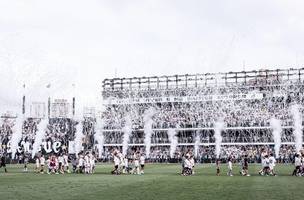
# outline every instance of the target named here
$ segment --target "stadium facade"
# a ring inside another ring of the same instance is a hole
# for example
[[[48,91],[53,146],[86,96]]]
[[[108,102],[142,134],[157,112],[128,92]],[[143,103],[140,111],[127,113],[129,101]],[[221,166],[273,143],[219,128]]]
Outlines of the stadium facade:
[[[304,68],[299,69],[284,69],[202,74],[122,78],[105,79],[102,84],[102,93],[104,109],[97,117],[95,108],[86,108],[81,119],[75,117],[75,103],[77,106],[77,99],[46,99],[47,107],[44,102],[28,102],[23,106],[22,111],[26,118],[22,126],[22,134],[19,144],[17,155],[26,152],[30,152],[38,134],[39,125],[43,120],[47,120],[46,134],[41,145],[41,152],[46,153],[55,153],[67,151],[71,154],[75,154],[75,143],[80,143],[81,150],[98,150],[102,145],[103,157],[111,158],[111,149],[116,148],[121,149],[127,143],[127,151],[143,151],[146,146],[150,144],[152,155],[168,157],[172,140],[169,133],[176,132],[177,157],[186,149],[198,148],[202,155],[214,155],[216,123],[220,121],[224,123],[221,133],[223,148],[241,148],[247,146],[274,146],[272,118],[279,120],[281,131],[281,139],[282,145],[288,146],[287,151],[292,151],[296,141],[294,133],[297,129],[303,135],[302,121],[304,96]],[[13,134],[16,130],[16,116],[8,113],[1,116],[0,133],[1,151],[9,151]],[[95,136],[98,131],[102,133],[102,142],[96,140]],[[128,141],[124,140],[127,131],[129,135]],[[298,117],[294,114],[295,106]],[[147,134],[150,138],[147,145]],[[23,97],[23,102],[27,99]]]
[[[304,68],[300,69],[289,69],[261,70],[221,73],[192,74],[165,76],[122,78],[104,79],[102,87],[103,102],[106,108],[103,117],[106,140],[105,146],[120,146],[122,142],[122,136],[125,123],[125,116],[130,114],[133,122],[132,129],[133,133],[130,146],[144,146],[144,112],[152,106],[156,111],[153,120],[153,127],[152,146],[170,146],[167,131],[173,128],[178,132],[178,141],[180,146],[194,146],[196,136],[200,137],[199,145],[207,146],[214,145],[214,123],[219,119],[223,119],[226,125],[225,129],[222,133],[223,141],[222,145],[274,145],[270,123],[270,119],[274,117],[280,120],[283,129],[282,138],[282,144],[294,144],[294,138],[292,133],[294,128],[293,116],[289,108],[294,104],[303,105],[303,80]]]

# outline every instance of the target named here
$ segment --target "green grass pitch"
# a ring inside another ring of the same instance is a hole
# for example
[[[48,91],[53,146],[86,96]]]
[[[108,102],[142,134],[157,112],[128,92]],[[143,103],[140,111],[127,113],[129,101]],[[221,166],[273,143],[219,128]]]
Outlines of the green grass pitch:
[[[251,165],[249,169],[251,177],[243,177],[238,174],[239,167],[235,165],[234,170],[235,176],[231,177],[226,176],[226,165],[222,164],[221,169],[222,171],[219,177],[215,175],[216,170],[213,164],[196,165],[195,175],[187,177],[179,175],[180,169],[180,165],[174,164],[146,164],[145,175],[110,175],[112,165],[97,165],[96,173],[92,175],[76,174],[53,175],[43,174],[35,174],[31,165],[29,173],[22,173],[22,165],[8,165],[8,174],[3,174],[4,169],[0,169],[0,200],[18,199],[23,200],[32,200],[36,199],[43,200],[93,200],[102,199],[106,200],[110,199],[125,200],[148,200],[153,199],[162,200],[215,199],[259,199],[263,200],[276,199],[303,199],[304,195],[303,191],[304,177],[294,177],[290,176],[294,166],[288,165],[281,165],[276,167],[279,176],[275,177],[258,176],[257,172],[261,165]]]

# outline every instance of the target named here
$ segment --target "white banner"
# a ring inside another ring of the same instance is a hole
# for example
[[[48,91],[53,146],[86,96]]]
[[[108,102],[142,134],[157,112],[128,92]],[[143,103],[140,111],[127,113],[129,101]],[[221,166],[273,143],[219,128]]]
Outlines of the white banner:
[[[30,106],[30,117],[33,118],[45,118],[46,111],[46,107],[44,102],[32,102],[32,104]]]
[[[235,94],[221,95],[216,95],[192,96],[180,97],[176,96],[164,97],[139,98],[124,98],[120,99],[114,98],[109,98],[105,100],[104,99],[104,104],[134,104],[151,103],[155,103],[176,102],[190,102],[211,101],[219,101],[240,100],[261,99],[263,98],[263,93],[253,92],[251,93],[246,93],[248,94],[242,93]]]
[[[51,118],[68,118],[70,115],[70,106],[67,100],[65,99],[55,99],[53,103],[51,103]]]
[[[86,117],[95,118],[95,107],[84,107],[83,112],[83,116]]]

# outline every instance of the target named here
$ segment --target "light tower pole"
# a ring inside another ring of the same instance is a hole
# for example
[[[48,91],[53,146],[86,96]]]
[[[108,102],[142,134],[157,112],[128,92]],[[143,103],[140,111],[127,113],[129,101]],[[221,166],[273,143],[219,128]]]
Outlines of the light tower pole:
[[[75,84],[73,82],[72,86],[73,88],[73,92],[72,105],[72,114],[74,119],[75,115]]]
[[[25,84],[23,84],[23,91],[22,104],[22,115],[25,115],[25,99],[26,101],[25,92]]]
[[[49,83],[46,87],[48,91],[48,103],[47,107],[48,113],[48,119],[50,119],[50,113],[51,109],[50,111],[51,107],[50,103],[51,105],[50,91],[51,84]]]

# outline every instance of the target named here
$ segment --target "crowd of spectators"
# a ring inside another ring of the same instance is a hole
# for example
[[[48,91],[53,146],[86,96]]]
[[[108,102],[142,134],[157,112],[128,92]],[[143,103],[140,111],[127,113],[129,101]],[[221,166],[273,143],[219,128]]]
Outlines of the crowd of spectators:
[[[222,119],[225,124],[226,130],[222,132],[223,143],[244,143],[248,144],[253,143],[273,143],[273,135],[270,126],[270,119],[274,118],[278,119],[284,128],[281,135],[282,142],[294,142],[293,129],[293,117],[291,111],[291,106],[295,104],[303,105],[304,101],[304,84],[301,82],[291,82],[287,81],[283,82],[276,81],[271,83],[260,85],[247,85],[243,83],[239,84],[237,83],[228,85],[212,86],[165,89],[147,89],[131,90],[125,89],[112,91],[110,90],[103,93],[105,99],[109,98],[116,99],[162,97],[206,96],[211,95],[227,95],[256,93],[262,94],[262,98],[250,99],[230,99],[223,101],[178,102],[146,103],[122,104],[107,104],[102,116],[105,130],[105,144],[121,144],[122,140],[123,130],[126,125],[126,115],[131,115],[133,132],[130,138],[130,144],[144,144],[143,130],[145,126],[144,117],[144,112],[152,107],[155,111],[152,118],[154,130],[151,139],[151,144],[165,144],[162,146],[153,147],[151,151],[150,160],[157,162],[168,162],[171,158],[169,156],[169,140],[167,132],[169,128],[173,128],[177,130],[178,143],[188,143],[195,144],[195,135],[200,134],[200,143],[214,143],[214,125],[217,120]],[[230,152],[234,152],[236,159],[239,159],[246,149],[251,162],[258,162],[261,149],[266,147],[254,145],[252,146],[224,146],[221,157],[225,158]],[[201,162],[215,161],[214,146],[202,146],[199,151],[200,152],[197,159]],[[291,162],[294,152],[293,145],[285,145],[281,147],[280,162]],[[182,156],[182,152],[187,152],[180,145],[174,159],[179,160]],[[110,151],[105,151],[104,156],[106,159],[111,155]],[[299,112],[303,114],[304,109],[300,106]],[[191,128],[198,128],[198,130],[191,130]]]
[[[6,149],[12,137],[13,131],[22,131],[22,136],[20,140],[20,144],[28,141],[31,147],[35,141],[35,136],[37,133],[40,124],[42,120],[47,120],[46,127],[44,127],[45,135],[43,141],[54,143],[55,142],[62,142],[60,143],[68,147],[69,141],[75,140],[75,135],[76,127],[79,123],[82,127],[84,138],[83,136],[83,141],[84,149],[91,149],[94,142],[94,129],[95,119],[89,118],[84,118],[83,121],[78,122],[72,119],[68,118],[59,118],[41,119],[27,118],[23,121],[22,130],[18,130],[16,123],[16,118],[2,118],[0,124],[0,149]]]
[[[187,128],[195,127],[206,128],[211,128],[219,118],[223,118],[227,127],[262,127],[269,126],[269,122],[272,117],[281,120],[282,126],[291,126],[293,122],[290,110],[291,104],[304,104],[304,87],[303,83],[291,84],[285,84],[276,85],[269,85],[261,87],[248,87],[235,85],[234,86],[226,86],[199,88],[193,88],[183,89],[177,88],[170,94],[159,93],[159,97],[178,96],[193,96],[198,95],[202,96],[219,94],[224,95],[245,94],[251,92],[259,93],[264,96],[260,99],[233,99],[221,101],[180,102],[144,103],[124,104],[108,104],[102,115],[105,129],[122,129],[125,123],[124,118],[127,113],[131,114],[133,123],[133,129],[140,129],[144,127],[143,117],[144,111],[152,107],[156,110],[153,118],[154,124],[154,128],[176,128],[177,126]],[[121,98],[128,98],[130,95],[128,90],[121,90],[119,96],[124,96]],[[117,94],[113,92],[113,98]],[[303,109],[300,110],[303,114]]]
[[[13,134],[13,130],[12,128],[14,125],[14,120],[7,118],[3,118],[1,119],[2,121],[0,125],[0,141],[1,147],[8,143],[8,142],[11,138],[12,132]]]
[[[196,135],[200,135],[200,143],[214,143],[214,124],[220,119],[222,119],[226,127],[222,133],[223,143],[244,143],[248,144],[261,143],[269,143],[273,142],[272,131],[269,127],[271,118],[274,117],[280,120],[281,124],[284,128],[282,134],[282,142],[294,142],[293,129],[293,117],[290,109],[292,105],[296,104],[303,105],[304,99],[304,86],[301,82],[291,83],[287,82],[283,83],[276,82],[275,84],[261,85],[255,85],[233,84],[227,85],[184,88],[150,90],[146,89],[134,91],[128,90],[121,90],[104,93],[104,98],[125,98],[134,97],[141,98],[178,96],[176,97],[195,96],[220,95],[232,96],[231,95],[255,93],[262,94],[262,98],[250,99],[232,99],[212,101],[186,102],[175,102],[122,104],[108,104],[103,112],[101,116],[105,144],[121,144],[126,124],[126,116],[130,116],[132,124],[132,132],[129,142],[131,144],[144,144],[145,111],[149,109],[153,108],[152,122],[153,133],[151,139],[151,144],[165,144],[162,146],[152,147],[150,161],[161,162],[166,162],[170,159],[174,159],[179,160],[182,156],[184,146],[179,146],[175,158],[169,158],[168,142],[170,143],[167,132],[169,128],[176,129],[177,133],[178,143],[185,145],[190,142],[194,146]],[[73,141],[75,138],[76,126],[82,125],[82,131],[84,135],[83,142],[84,149],[90,149],[94,148],[94,139],[96,119],[88,117],[84,117],[80,122],[69,118],[49,118],[46,129],[46,134],[44,140],[53,142],[58,141],[67,146],[69,141]],[[33,145],[41,119],[27,118],[24,122],[22,130],[22,139]],[[15,118],[2,118],[0,125],[0,142],[5,145],[10,141],[13,131],[15,123]],[[214,148],[211,146],[202,146],[199,151],[199,155],[197,159],[201,162],[210,161],[214,160]],[[242,152],[242,147],[230,146],[224,146],[222,158],[225,158],[225,153],[233,151],[238,159]],[[282,153],[282,161],[286,160],[293,152],[292,145],[288,145],[287,150],[282,149],[282,152],[288,151],[288,153]],[[249,156],[254,160],[258,160],[259,146],[248,146],[252,151],[254,156]],[[110,159],[111,155],[109,148],[105,148],[103,155],[104,160]],[[304,109],[300,106],[299,112],[303,114]],[[198,130],[191,130],[191,128],[198,128]]]

